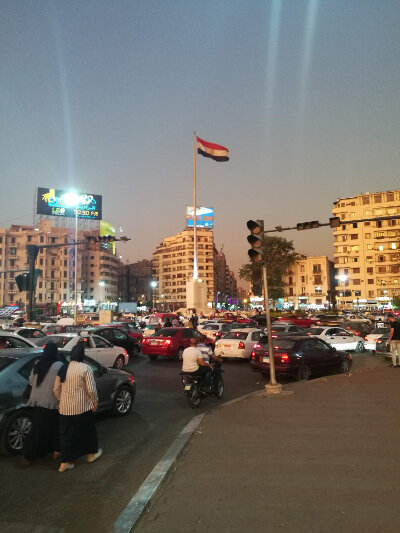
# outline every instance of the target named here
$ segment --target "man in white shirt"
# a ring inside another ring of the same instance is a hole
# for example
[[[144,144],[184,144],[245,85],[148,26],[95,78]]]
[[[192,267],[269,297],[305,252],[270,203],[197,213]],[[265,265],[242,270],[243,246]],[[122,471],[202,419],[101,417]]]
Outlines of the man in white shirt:
[[[212,372],[212,365],[208,362],[204,361],[201,350],[197,346],[197,338],[190,338],[190,347],[186,348],[183,352],[183,357],[182,355],[183,362],[182,367],[182,371],[187,373],[191,373],[195,372],[199,375],[203,375],[207,374],[211,370]]]

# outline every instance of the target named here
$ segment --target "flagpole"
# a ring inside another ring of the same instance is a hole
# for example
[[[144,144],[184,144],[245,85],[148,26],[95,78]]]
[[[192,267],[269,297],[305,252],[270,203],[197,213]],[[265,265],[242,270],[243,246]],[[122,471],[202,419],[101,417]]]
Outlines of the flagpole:
[[[193,208],[194,210],[193,215],[194,219],[194,252],[193,273],[193,279],[198,279],[197,252],[197,209],[196,186],[196,132],[194,132],[194,204]]]

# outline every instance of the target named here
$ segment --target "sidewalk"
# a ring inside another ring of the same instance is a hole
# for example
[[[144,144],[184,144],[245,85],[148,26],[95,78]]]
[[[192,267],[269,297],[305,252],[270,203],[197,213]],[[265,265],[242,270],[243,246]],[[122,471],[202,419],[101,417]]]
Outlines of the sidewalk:
[[[207,415],[148,510],[134,530],[142,533],[196,533],[347,532],[400,532],[400,425],[399,420],[400,398],[400,369],[382,367],[349,375],[339,375],[287,386],[284,393],[277,397],[257,396],[221,407]]]

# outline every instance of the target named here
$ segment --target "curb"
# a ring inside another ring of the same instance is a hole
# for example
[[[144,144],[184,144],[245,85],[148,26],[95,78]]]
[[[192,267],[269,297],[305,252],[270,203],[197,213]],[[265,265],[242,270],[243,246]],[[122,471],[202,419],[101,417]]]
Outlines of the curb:
[[[149,505],[152,499],[160,487],[169,471],[176,461],[182,451],[204,418],[205,413],[194,417],[184,428],[168,449],[162,458],[153,469],[128,503],[117,519],[114,523],[113,530],[116,533],[129,533],[133,530],[143,513]]]

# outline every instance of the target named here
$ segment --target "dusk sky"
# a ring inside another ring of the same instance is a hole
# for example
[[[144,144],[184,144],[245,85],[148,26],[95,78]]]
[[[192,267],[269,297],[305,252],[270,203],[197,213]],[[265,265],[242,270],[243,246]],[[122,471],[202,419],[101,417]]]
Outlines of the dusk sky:
[[[236,271],[247,261],[246,220],[264,217],[266,229],[316,219],[326,223],[331,215],[332,203],[339,197],[399,188],[400,159],[399,138],[400,110],[400,0],[132,0],[0,0],[1,203],[0,227],[32,223],[34,190],[37,186],[67,189],[103,195],[103,218],[123,230],[132,240],[118,249],[126,262],[149,258],[161,240],[184,229],[185,206],[193,203],[193,130],[203,139],[229,147],[230,162],[218,163],[197,155],[198,205],[215,207],[215,241],[218,249],[223,245],[229,265]],[[283,233],[302,254],[333,256],[331,229]]]

